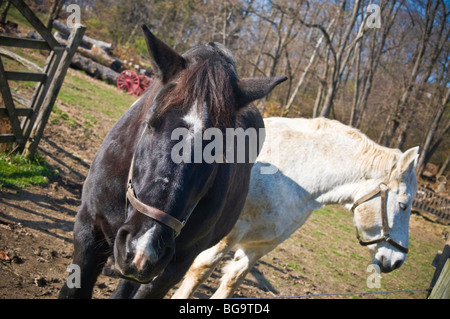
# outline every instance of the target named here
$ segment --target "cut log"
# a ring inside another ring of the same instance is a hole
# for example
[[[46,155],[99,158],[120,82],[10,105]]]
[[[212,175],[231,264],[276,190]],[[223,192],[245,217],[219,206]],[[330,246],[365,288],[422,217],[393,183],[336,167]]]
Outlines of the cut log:
[[[114,57],[110,56],[106,51],[100,48],[93,44],[89,50],[80,46],[78,48],[78,52],[85,57],[94,60],[94,61],[110,68],[115,71],[119,71],[122,66],[122,62]],[[67,44],[67,37],[59,32],[55,32],[54,37],[61,43]]]
[[[99,48],[106,51],[110,51],[114,48],[112,44],[110,43],[94,39],[87,36],[83,36],[82,43],[84,45],[90,48],[94,45],[95,45]],[[71,33],[71,29],[68,27],[63,23],[57,20],[56,19],[53,23],[53,27],[57,30],[63,34],[67,36]]]
[[[112,68],[115,71],[121,71],[122,66],[122,62],[116,58],[115,58],[110,55],[104,50],[100,48],[94,43],[89,49],[81,46],[78,47],[78,52],[85,57],[89,58],[93,60],[98,63],[102,64],[104,66]],[[59,32],[55,32],[54,37],[61,43],[67,44],[67,36]]]
[[[91,59],[84,57],[80,54],[76,53],[72,59],[71,67],[85,71],[89,75],[95,78],[103,80],[110,84],[116,84],[117,78],[119,74],[110,68],[102,65],[102,64],[96,62]]]

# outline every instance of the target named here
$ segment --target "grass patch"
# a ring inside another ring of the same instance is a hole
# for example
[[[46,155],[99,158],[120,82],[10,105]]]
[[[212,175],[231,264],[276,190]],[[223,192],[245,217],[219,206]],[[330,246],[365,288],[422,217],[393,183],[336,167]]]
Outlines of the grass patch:
[[[67,113],[63,111],[55,104],[53,107],[52,111],[53,115],[50,119],[50,121],[52,124],[56,124],[62,122],[60,121],[65,121],[69,120],[69,117]]]
[[[16,23],[20,26],[18,27],[29,29],[34,29],[32,26],[17,8],[13,5],[11,5],[8,11],[7,19],[5,19]],[[45,13],[36,12],[36,10],[33,10],[34,14],[40,19],[42,23],[45,21],[46,15]],[[0,12],[3,12],[4,9],[7,1],[3,1],[2,5],[0,7]]]
[[[0,154],[0,190],[4,188],[10,188],[14,189],[25,188],[34,185],[46,185],[51,177],[56,175],[58,173],[50,168],[43,158],[38,154],[34,160],[30,160],[24,156],[20,155],[12,155]]]
[[[371,264],[372,258],[367,247],[360,246],[357,241],[351,213],[342,206],[330,205],[314,212],[301,229],[297,231],[277,249],[262,258],[267,262],[275,264],[279,269],[284,269],[284,264],[290,268],[289,275],[294,277],[305,276],[307,282],[315,285],[317,290],[312,293],[371,292],[381,292],[403,290],[424,289],[428,288],[435,269],[431,264],[437,251],[442,249],[444,241],[425,239],[414,236],[414,232],[410,233],[409,253],[401,268],[390,273],[381,273],[380,288],[369,288],[366,281],[372,273],[367,271],[367,267]],[[365,296],[349,295],[344,298],[379,298],[383,299],[406,298],[424,298],[427,293],[406,291],[393,294],[381,294]],[[280,282],[273,285],[275,288],[281,291],[286,289],[290,295],[301,294],[305,292],[293,293],[292,286]],[[419,217],[412,216],[413,224],[418,223]],[[295,250],[295,256],[291,255]]]
[[[86,137],[89,138],[89,130],[95,130],[104,118],[104,113],[113,120],[117,119],[136,101],[136,97],[123,93],[114,86],[99,82],[88,77],[80,71],[67,73],[56,103],[53,107],[51,116],[48,124],[61,125],[73,129],[84,128]],[[20,155],[6,155],[0,153],[0,190],[7,188],[17,189],[24,188],[34,185],[46,185],[51,177],[56,174],[47,164],[43,158],[38,155],[36,159],[32,161]],[[22,82],[12,82],[12,89],[27,97],[31,97],[35,83]],[[32,57],[36,60],[46,60],[42,55],[26,51],[21,51],[27,58]],[[20,66],[13,62],[8,62],[9,70],[20,70]]]
[[[83,116],[93,124],[97,123],[96,112],[100,112],[108,116],[113,119],[117,119],[136,101],[136,97],[120,92],[115,86],[102,83],[102,85],[93,85],[91,81],[87,80],[85,77],[67,73],[64,83],[58,96],[58,102],[73,106],[80,106],[84,111]],[[78,73],[83,74],[79,70]]]

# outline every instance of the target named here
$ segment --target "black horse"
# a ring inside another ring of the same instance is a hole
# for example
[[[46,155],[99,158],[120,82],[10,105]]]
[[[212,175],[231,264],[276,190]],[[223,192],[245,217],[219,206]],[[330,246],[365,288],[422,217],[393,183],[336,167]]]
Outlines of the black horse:
[[[224,46],[214,43],[196,46],[181,56],[156,37],[143,25],[143,29],[156,79],[145,94],[122,116],[107,135],[94,160],[83,188],[82,203],[77,215],[74,230],[74,254],[73,263],[80,267],[80,287],[65,284],[60,293],[61,298],[91,298],[94,284],[108,257],[114,254],[116,272],[123,278],[113,296],[120,298],[160,298],[181,279],[197,255],[203,250],[215,244],[230,231],[238,218],[246,198],[252,162],[247,155],[245,163],[238,163],[233,159],[228,158],[224,161],[173,161],[173,149],[181,140],[172,133],[178,128],[183,128],[190,134],[183,143],[192,149],[192,160],[197,147],[203,150],[209,141],[202,138],[200,144],[194,140],[209,128],[217,128],[225,134],[228,128],[259,129],[264,127],[261,115],[251,102],[268,94],[275,86],[284,81],[287,77],[238,79],[234,57]]]

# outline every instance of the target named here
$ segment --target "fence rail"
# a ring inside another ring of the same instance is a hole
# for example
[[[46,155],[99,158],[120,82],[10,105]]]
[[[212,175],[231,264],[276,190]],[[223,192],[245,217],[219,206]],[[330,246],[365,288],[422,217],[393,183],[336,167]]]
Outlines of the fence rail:
[[[12,70],[5,70],[4,65],[0,56],[0,120],[5,127],[10,126],[10,128],[0,131],[0,143],[16,143],[16,149],[33,158],[62,84],[72,58],[80,43],[86,28],[80,24],[73,28],[67,41],[67,45],[60,44],[27,5],[23,0],[9,0],[22,14],[44,40],[32,40],[24,38],[17,38],[0,35],[0,46],[29,48],[49,50],[44,69],[37,72],[20,72]],[[31,101],[22,97],[17,101],[15,92],[10,87],[8,81],[33,81],[37,82]],[[29,67],[35,68],[31,62],[19,57],[20,63],[24,63]],[[1,54],[10,58],[17,55],[13,53],[9,53],[4,49]],[[15,103],[24,104],[25,108],[17,108]],[[10,120],[5,123],[5,119]]]
[[[427,189],[423,187],[418,187],[418,190],[412,205],[414,209],[435,215],[442,219],[450,220],[450,199],[441,196],[437,194],[433,191]]]

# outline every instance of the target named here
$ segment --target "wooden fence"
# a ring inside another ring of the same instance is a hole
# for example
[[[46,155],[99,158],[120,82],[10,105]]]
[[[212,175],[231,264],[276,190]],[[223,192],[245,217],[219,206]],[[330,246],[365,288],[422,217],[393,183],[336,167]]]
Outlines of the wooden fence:
[[[429,294],[428,298],[433,299],[450,299],[450,237],[448,237],[445,245],[441,253],[439,253],[436,257],[433,265],[436,266],[436,270],[431,281],[430,286],[428,289]]]
[[[416,195],[413,201],[412,205],[414,209],[435,215],[442,219],[450,220],[450,199],[444,197],[439,195],[433,191],[427,189],[423,187],[419,187]]]
[[[60,44],[26,4],[21,0],[9,0],[13,4],[35,29],[39,33],[43,40],[12,37],[0,35],[0,46],[48,50],[49,54],[43,72],[21,72],[5,70],[4,65],[0,56],[0,105],[0,116],[9,120],[12,132],[0,134],[0,143],[15,143],[18,149],[23,151],[26,155],[33,157],[38,145],[62,84],[71,60],[80,43],[86,28],[80,24],[73,29],[66,45]],[[33,81],[37,82],[32,98],[23,109],[16,107],[8,81]]]

